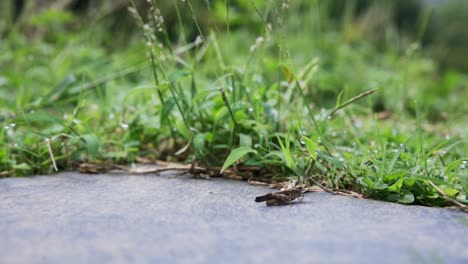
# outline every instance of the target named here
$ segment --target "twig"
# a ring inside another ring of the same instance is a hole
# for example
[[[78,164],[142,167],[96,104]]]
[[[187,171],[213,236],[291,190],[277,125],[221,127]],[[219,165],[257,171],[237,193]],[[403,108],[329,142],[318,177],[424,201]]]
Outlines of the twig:
[[[135,167],[137,168],[127,166],[117,165],[113,164],[109,165],[104,164],[104,165],[86,163],[82,163],[80,166],[80,173],[100,173],[107,172],[114,169],[121,170],[129,173],[140,174],[146,174],[155,173],[155,174],[168,171],[183,171],[190,172],[191,169],[190,166],[172,166],[168,165],[165,167],[147,167],[149,166],[143,167]],[[206,169],[198,166],[193,168],[193,170],[202,171],[206,171]]]
[[[468,210],[468,207],[465,205],[450,197],[442,190],[436,185],[432,182],[433,181],[428,180],[428,183],[440,194],[446,199],[451,202],[463,209],[464,211]]]
[[[249,179],[248,184],[256,186],[271,186],[271,184],[265,183],[260,181],[250,180]]]
[[[332,117],[336,112],[354,102],[371,94],[377,91],[379,89],[374,89],[362,93],[354,97],[334,108],[328,115],[330,117]]]
[[[57,165],[55,160],[53,152],[51,146],[51,141],[50,139],[46,139],[46,142],[49,153],[53,164],[53,166],[56,172],[57,171],[58,171]]]
[[[336,194],[338,193],[334,190],[330,189],[327,187],[323,186],[318,182],[311,177],[308,178],[308,179],[318,186],[318,187],[326,192],[334,194]]]
[[[326,192],[337,195],[337,194],[341,195],[350,196],[356,198],[362,199],[363,197],[364,196],[360,194],[352,191],[350,191],[334,188],[329,188],[324,186],[315,180],[311,177],[307,178],[312,181],[315,184],[321,189]]]
[[[143,170],[135,170],[131,168],[127,168],[125,171],[132,173],[141,174],[148,174],[152,173],[157,174],[162,172],[171,171],[183,171],[188,172],[191,170],[188,168],[180,168],[170,167],[168,168],[155,169]],[[118,168],[122,169],[121,167]]]

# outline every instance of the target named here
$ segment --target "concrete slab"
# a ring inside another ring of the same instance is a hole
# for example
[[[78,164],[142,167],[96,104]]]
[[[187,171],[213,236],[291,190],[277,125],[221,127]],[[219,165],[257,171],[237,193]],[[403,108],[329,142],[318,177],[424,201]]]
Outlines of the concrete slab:
[[[468,263],[468,214],[450,210],[415,206],[406,206],[369,200],[363,200],[323,193],[308,193],[301,204],[273,207],[253,202],[255,196],[271,191],[267,188],[251,186],[243,182],[224,180],[200,180],[181,177],[124,175],[120,174],[90,175],[66,173],[57,175],[26,178],[9,178],[0,180],[0,263]]]

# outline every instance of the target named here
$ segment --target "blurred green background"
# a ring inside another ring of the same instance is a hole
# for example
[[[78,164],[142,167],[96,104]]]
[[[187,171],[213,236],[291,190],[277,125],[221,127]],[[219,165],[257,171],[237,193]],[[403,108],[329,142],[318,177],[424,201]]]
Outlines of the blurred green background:
[[[321,26],[324,31],[328,27],[341,28],[350,42],[364,38],[370,40],[382,49],[404,47],[407,43],[418,41],[445,68],[453,68],[463,71],[468,71],[468,60],[464,59],[468,53],[468,2],[463,0],[398,0],[390,1],[368,0],[334,0],[326,1],[303,1],[302,6],[315,6],[325,22]],[[82,0],[2,0],[0,4],[0,35],[3,39],[10,32],[22,32],[30,39],[40,38],[55,42],[67,41],[67,37],[62,34],[64,30],[69,31],[86,30],[91,31],[90,40],[99,42],[109,49],[125,48],[139,33],[133,20],[126,9],[130,4],[130,0],[104,0],[100,1]],[[250,26],[251,30],[261,30],[261,21],[253,10],[250,0],[199,0],[191,2],[202,29],[229,24],[234,29],[240,26]],[[197,31],[188,9],[181,9],[178,15],[175,9],[173,1],[156,1],[163,14],[168,31],[174,42],[179,35],[181,27],[176,25],[179,14],[185,23],[183,31],[189,36],[196,37]],[[146,1],[135,1],[141,10],[148,9]],[[230,5],[229,14],[229,21],[226,21],[225,3]],[[260,9],[265,1],[254,1]],[[296,16],[302,16],[299,9]]]

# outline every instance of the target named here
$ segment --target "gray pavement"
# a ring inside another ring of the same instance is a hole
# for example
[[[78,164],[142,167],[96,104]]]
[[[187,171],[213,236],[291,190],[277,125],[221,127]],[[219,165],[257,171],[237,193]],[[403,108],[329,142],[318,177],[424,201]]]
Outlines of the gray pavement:
[[[200,180],[184,177],[170,178],[166,176],[141,176],[116,174],[100,175],[87,175],[71,173],[27,178],[9,178],[0,180],[0,264],[13,263],[468,263],[468,215],[452,210],[403,205],[331,195],[324,193],[308,193],[301,204],[273,207],[253,202],[255,196],[271,191],[265,187],[251,186],[244,182],[224,180]]]

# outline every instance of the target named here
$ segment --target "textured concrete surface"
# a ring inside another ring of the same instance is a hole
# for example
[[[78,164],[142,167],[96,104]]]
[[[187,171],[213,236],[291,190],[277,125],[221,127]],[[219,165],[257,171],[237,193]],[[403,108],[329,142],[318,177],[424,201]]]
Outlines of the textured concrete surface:
[[[267,188],[251,186],[243,182],[223,180],[199,180],[182,177],[174,178],[163,176],[102,175],[96,176],[68,173],[58,175],[27,178],[0,179],[0,263],[246,263],[468,263],[468,215],[450,210],[402,205],[338,196],[322,193],[308,193],[300,204],[277,207],[267,207],[253,202],[255,196],[271,191]]]

